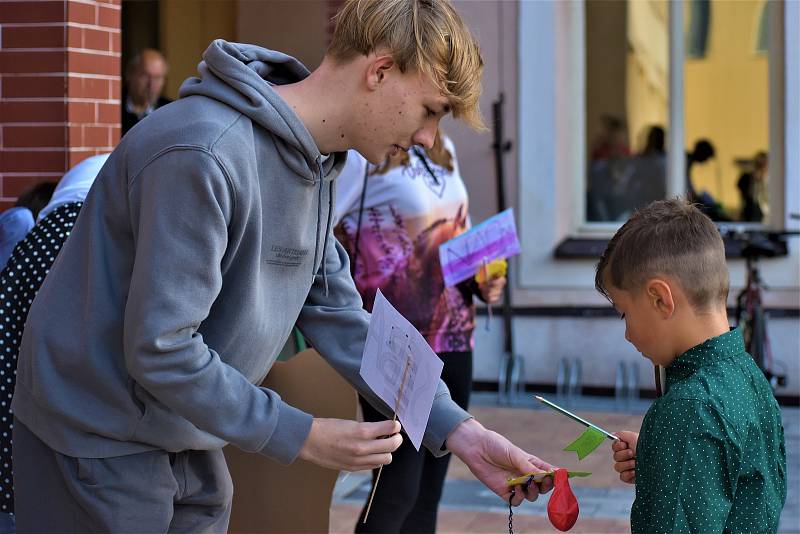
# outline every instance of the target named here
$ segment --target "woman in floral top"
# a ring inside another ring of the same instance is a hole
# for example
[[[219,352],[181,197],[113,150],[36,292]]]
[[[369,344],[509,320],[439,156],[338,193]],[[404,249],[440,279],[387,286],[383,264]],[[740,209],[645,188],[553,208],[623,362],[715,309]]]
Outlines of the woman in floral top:
[[[336,215],[339,221],[335,233],[348,252],[354,279],[367,310],[371,311],[378,288],[392,305],[419,330],[444,363],[442,378],[449,388],[453,399],[466,410],[471,389],[473,334],[475,318],[474,294],[491,303],[498,300],[506,281],[503,276],[479,285],[472,279],[453,287],[445,287],[438,254],[440,245],[469,229],[467,192],[460,175],[452,142],[440,133],[430,151],[416,146],[407,152],[398,152],[378,166],[369,165],[358,153],[351,151],[346,165],[337,181]],[[376,493],[367,523],[363,524],[363,510],[355,532],[435,532],[438,506],[450,456],[436,458],[425,450],[418,451],[406,440],[393,455],[393,462],[383,468],[381,490]],[[386,418],[360,399],[365,421],[378,421]]]

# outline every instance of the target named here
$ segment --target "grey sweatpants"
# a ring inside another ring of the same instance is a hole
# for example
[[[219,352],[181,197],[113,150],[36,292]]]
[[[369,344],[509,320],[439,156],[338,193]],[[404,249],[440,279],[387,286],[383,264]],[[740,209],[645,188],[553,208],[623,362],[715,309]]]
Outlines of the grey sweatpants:
[[[153,534],[171,532],[202,533],[225,533],[229,522],[233,491],[232,483],[222,451],[186,451],[178,453],[154,451],[112,458],[75,458],[53,451],[15,418],[13,434],[13,463],[17,533],[80,533],[97,532]]]

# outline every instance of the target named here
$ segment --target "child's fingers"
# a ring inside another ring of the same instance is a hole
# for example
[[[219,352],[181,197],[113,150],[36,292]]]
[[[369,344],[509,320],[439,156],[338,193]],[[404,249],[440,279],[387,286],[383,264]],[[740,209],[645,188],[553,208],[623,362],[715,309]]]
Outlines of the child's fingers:
[[[613,458],[616,462],[620,462],[629,460],[634,458],[634,452],[630,449],[624,449],[618,451],[613,454]]]
[[[622,473],[626,471],[635,470],[636,460],[630,460],[625,462],[617,462],[614,464],[614,468],[617,472]]]
[[[629,450],[629,445],[625,442],[621,440],[612,443],[612,450],[616,452],[625,450]]]
[[[625,471],[621,473],[620,473],[619,477],[621,481],[626,483],[633,484],[635,483],[635,473],[634,469],[629,471]]]

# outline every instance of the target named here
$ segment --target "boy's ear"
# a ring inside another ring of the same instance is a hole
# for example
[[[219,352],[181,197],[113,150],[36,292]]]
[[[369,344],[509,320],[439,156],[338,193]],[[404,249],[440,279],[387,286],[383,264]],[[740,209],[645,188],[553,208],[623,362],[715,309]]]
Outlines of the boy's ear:
[[[367,87],[371,90],[377,90],[384,82],[387,74],[390,70],[396,67],[396,65],[391,55],[385,54],[378,54],[376,55],[371,55],[367,71]]]
[[[662,317],[666,319],[671,318],[675,310],[675,301],[673,293],[669,284],[665,281],[661,279],[652,279],[646,283],[646,297],[649,302]]]

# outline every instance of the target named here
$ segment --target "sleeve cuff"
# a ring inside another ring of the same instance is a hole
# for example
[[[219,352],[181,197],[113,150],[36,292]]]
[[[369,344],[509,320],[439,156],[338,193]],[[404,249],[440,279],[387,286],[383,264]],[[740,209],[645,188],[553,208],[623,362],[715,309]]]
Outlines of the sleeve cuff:
[[[423,439],[423,443],[428,450],[436,457],[441,457],[449,452],[445,447],[445,442],[447,438],[458,425],[464,421],[473,418],[470,414],[458,406],[452,399],[449,394],[442,394],[435,398],[431,411],[425,435]]]
[[[281,401],[279,407],[278,420],[271,437],[262,448],[259,453],[284,465],[289,465],[295,460],[310,431],[313,419],[311,415]]]

